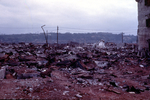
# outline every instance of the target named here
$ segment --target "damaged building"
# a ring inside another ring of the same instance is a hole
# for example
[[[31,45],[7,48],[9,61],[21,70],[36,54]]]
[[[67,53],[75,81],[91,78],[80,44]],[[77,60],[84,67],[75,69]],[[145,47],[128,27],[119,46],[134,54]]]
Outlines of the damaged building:
[[[139,51],[145,50],[149,50],[150,52],[150,0],[136,0],[138,3],[138,34],[137,32],[138,36],[138,47]]]

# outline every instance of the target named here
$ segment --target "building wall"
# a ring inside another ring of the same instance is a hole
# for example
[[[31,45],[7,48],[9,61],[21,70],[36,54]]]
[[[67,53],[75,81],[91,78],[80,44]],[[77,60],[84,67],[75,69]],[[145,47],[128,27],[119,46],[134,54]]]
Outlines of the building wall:
[[[149,40],[150,38],[150,27],[148,27],[146,23],[148,22],[147,19],[150,19],[150,6],[145,5],[148,3],[144,3],[148,1],[149,3],[150,0],[144,1],[146,0],[136,0],[138,3],[138,46],[139,44],[138,49],[141,50],[144,48],[149,49],[149,44],[147,40]]]

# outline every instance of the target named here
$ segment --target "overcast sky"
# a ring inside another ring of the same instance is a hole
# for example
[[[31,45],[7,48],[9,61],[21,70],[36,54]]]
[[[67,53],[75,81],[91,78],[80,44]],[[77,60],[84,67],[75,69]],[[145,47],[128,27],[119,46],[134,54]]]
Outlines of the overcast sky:
[[[43,28],[49,32],[56,32],[56,27],[59,26],[59,32],[73,32],[71,33],[78,32],[82,33],[85,32],[106,32],[119,33],[123,32],[126,34],[131,34],[136,35],[137,33],[137,28],[138,24],[137,17],[137,3],[133,0],[0,0],[0,34],[10,34],[31,33],[38,33],[42,32],[41,25],[47,25]]]

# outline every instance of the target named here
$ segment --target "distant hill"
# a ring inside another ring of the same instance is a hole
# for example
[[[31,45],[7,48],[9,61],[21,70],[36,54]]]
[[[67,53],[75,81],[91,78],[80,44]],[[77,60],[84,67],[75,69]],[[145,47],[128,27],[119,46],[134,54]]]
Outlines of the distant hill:
[[[122,34],[117,34],[107,33],[100,32],[96,33],[73,33],[75,34],[69,33],[59,33],[58,35],[59,43],[67,43],[73,41],[71,42],[86,43],[94,43],[100,41],[102,38],[105,42],[109,42],[122,43]],[[40,43],[45,43],[45,37],[43,33],[37,34],[30,33],[26,34],[21,34],[5,35],[0,35],[0,42],[13,43],[25,42]],[[138,36],[130,35],[124,35],[123,41],[126,43],[136,43],[137,37]],[[57,41],[57,34],[55,33],[48,33],[48,42],[51,43],[56,43]]]

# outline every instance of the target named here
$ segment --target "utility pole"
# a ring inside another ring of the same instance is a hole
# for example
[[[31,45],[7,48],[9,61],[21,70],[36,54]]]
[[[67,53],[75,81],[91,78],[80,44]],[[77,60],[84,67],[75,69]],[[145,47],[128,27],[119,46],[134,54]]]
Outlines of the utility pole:
[[[121,35],[122,33],[122,44],[123,42],[123,35],[124,33],[122,31]]]
[[[48,30],[46,31],[47,37],[47,44],[48,42]]]
[[[43,27],[46,25],[44,25],[42,26],[41,27],[43,31],[45,36],[46,43],[48,46],[48,40],[47,42],[48,38],[48,34],[47,36]]]
[[[58,44],[58,33],[59,27],[57,25],[57,46]]]

